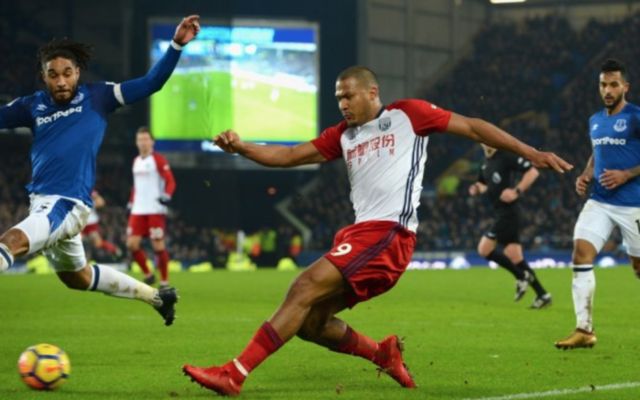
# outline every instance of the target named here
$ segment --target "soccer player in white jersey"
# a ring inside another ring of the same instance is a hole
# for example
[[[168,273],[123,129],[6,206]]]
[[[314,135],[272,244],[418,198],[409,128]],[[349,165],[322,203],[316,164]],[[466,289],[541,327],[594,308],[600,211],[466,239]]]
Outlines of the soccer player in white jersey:
[[[103,238],[100,232],[100,218],[97,209],[104,207],[106,203],[103,197],[96,190],[92,190],[91,197],[93,202],[93,206],[87,219],[87,223],[81,232],[83,237],[87,237],[91,242],[94,248],[103,250],[113,256],[119,257],[121,254],[121,250],[115,245],[109,241]]]
[[[585,168],[575,183],[576,193],[585,197],[592,182],[591,193],[579,216],[574,229],[573,270],[572,292],[577,328],[567,337],[556,342],[555,346],[561,349],[592,348],[597,342],[593,327],[593,306],[595,290],[595,276],[592,263],[616,225],[620,228],[626,250],[636,274],[640,279],[640,107],[627,101],[625,97],[629,89],[629,83],[625,66],[618,60],[609,59],[602,65],[599,77],[599,91],[605,107],[591,116],[589,120],[589,131],[593,150]]]
[[[129,206],[131,210],[127,230],[127,247],[145,275],[144,282],[152,285],[155,281],[155,276],[147,264],[147,259],[144,251],[141,247],[141,241],[143,237],[149,237],[153,250],[156,255],[156,264],[160,274],[160,287],[168,287],[168,269],[169,255],[166,249],[165,239],[167,207],[175,191],[176,183],[167,160],[153,150],[154,140],[153,136],[148,128],[143,126],[136,131],[136,145],[140,154],[134,159],[133,168],[134,183],[131,193]]]
[[[224,365],[205,368],[185,365],[182,370],[200,385],[224,395],[237,395],[249,373],[267,357],[296,335],[337,352],[359,356],[371,361],[405,388],[414,388],[415,384],[402,359],[402,344],[397,335],[391,335],[379,342],[357,332],[335,315],[341,311],[385,292],[394,286],[410,262],[416,239],[417,216],[429,134],[446,131],[514,152],[528,159],[538,168],[553,168],[561,173],[572,167],[553,153],[540,152],[481,119],[469,118],[441,109],[425,101],[413,99],[403,100],[384,106],[380,99],[377,79],[372,71],[356,65],[345,70],[337,77],[335,94],[344,121],[323,131],[317,139],[291,147],[274,145],[264,146],[241,141],[237,133],[228,130],[213,139],[226,152],[237,153],[266,166],[289,167],[343,158],[347,166],[356,218],[355,224],[342,229],[336,235],[333,248],[312,264],[294,280],[283,302],[273,315],[261,326],[242,353]]]
[[[177,301],[176,289],[157,290],[125,274],[108,267],[87,262],[81,240],[80,233],[87,221],[92,205],[91,192],[95,184],[96,157],[104,135],[108,115],[120,106],[146,98],[161,88],[170,76],[180,56],[182,47],[192,40],[199,32],[199,16],[193,15],[183,19],[177,27],[172,40],[165,54],[144,76],[120,83],[100,82],[79,84],[80,73],[85,70],[90,59],[90,46],[66,39],[51,41],[39,50],[40,69],[46,89],[17,99],[0,108],[0,128],[31,127],[34,140],[31,148],[32,180],[27,187],[31,200],[30,215],[0,236],[0,272],[11,266],[15,257],[34,253],[43,250],[56,271],[59,278],[67,287],[80,290],[98,291],[114,296],[141,300],[153,306],[162,316],[166,325],[171,325],[174,319],[174,306]]]

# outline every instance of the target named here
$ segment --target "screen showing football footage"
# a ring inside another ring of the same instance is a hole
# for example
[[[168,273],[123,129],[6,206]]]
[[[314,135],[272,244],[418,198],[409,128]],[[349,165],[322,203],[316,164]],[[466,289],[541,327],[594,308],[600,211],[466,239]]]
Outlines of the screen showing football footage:
[[[151,97],[150,118],[152,131],[157,139],[156,148],[165,151],[216,151],[210,140],[215,134],[228,129],[235,129],[244,140],[263,143],[293,144],[310,140],[318,135],[318,30],[314,23],[233,20],[230,25],[203,23],[198,37],[186,46],[174,73],[161,90]],[[156,63],[165,52],[175,31],[175,24],[151,22],[150,63]]]

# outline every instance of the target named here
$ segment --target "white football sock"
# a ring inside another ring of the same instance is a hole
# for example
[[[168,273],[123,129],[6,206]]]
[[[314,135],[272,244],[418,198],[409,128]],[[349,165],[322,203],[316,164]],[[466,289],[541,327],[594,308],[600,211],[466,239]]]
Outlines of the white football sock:
[[[106,294],[118,297],[139,299],[153,306],[158,306],[162,305],[162,301],[159,296],[158,291],[145,283],[141,282],[126,274],[109,267],[94,264],[91,268],[93,273],[92,280],[88,290],[102,292]]]
[[[6,270],[12,266],[14,261],[14,258],[9,249],[5,244],[1,243],[0,244],[0,272],[2,272]]]
[[[577,328],[590,332],[593,330],[593,323],[592,318],[595,289],[595,275],[593,269],[593,265],[583,265],[573,265],[574,272],[573,276],[572,287],[573,300],[577,323]]]

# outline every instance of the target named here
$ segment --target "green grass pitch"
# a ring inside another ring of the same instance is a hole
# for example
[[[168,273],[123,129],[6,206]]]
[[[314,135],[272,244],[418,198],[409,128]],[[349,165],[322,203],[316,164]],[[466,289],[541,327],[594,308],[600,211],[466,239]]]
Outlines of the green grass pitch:
[[[595,318],[599,343],[591,350],[560,351],[553,347],[553,341],[568,334],[574,326],[570,270],[542,270],[538,275],[553,294],[555,303],[549,309],[534,311],[527,308],[534,296],[530,293],[519,303],[513,303],[513,281],[506,272],[486,269],[407,272],[397,286],[387,294],[339,314],[357,330],[379,339],[393,332],[406,338],[405,358],[419,386],[418,390],[404,390],[386,376],[378,377],[373,365],[361,359],[331,352],[295,338],[250,375],[241,397],[250,399],[470,399],[640,381],[640,283],[629,268],[598,270]],[[68,290],[52,275],[0,276],[0,399],[213,399],[214,394],[195,385],[180,373],[183,363],[202,365],[225,362],[239,353],[261,323],[273,313],[295,274],[272,271],[237,273],[219,271],[207,273],[182,273],[171,276],[181,295],[175,326],[164,327],[158,314],[143,303]],[[55,393],[32,392],[19,379],[16,365],[19,354],[26,346],[42,342],[54,343],[69,353],[72,369],[69,381]],[[640,399],[640,386],[626,389],[544,397],[548,399]]]
[[[173,140],[180,139],[190,139],[207,140],[224,130],[231,129],[238,131],[243,139],[254,141],[271,141],[290,142],[309,141],[317,136],[317,104],[315,93],[298,91],[293,89],[259,82],[248,78],[233,77],[227,72],[209,71],[211,72],[193,72],[186,74],[174,73],[162,90],[152,97],[151,127],[157,139]]]

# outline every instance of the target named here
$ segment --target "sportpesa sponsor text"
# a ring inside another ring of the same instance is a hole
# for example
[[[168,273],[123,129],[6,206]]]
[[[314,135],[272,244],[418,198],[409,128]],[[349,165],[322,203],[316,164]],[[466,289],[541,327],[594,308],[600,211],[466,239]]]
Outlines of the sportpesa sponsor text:
[[[82,105],[76,107],[72,107],[66,110],[58,111],[48,116],[42,117],[36,117],[36,125],[39,126],[53,122],[62,117],[67,117],[74,113],[82,113]]]
[[[592,143],[592,146],[605,145],[626,145],[626,138],[616,138],[608,137],[609,136],[595,139],[591,139]]]

